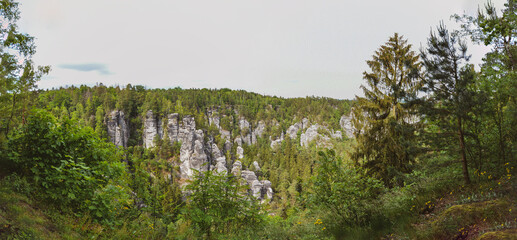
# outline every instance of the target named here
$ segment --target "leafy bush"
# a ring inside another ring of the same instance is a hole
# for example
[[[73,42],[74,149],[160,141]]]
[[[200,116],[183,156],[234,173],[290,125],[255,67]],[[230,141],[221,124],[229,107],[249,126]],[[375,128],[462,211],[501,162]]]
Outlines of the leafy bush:
[[[98,137],[91,128],[81,126],[69,119],[58,120],[49,113],[42,110],[35,110],[29,117],[27,123],[12,135],[9,140],[9,157],[10,163],[17,171],[21,175],[34,185],[37,190],[37,197],[50,203],[73,210],[88,211],[100,204],[107,208],[113,207],[118,204],[111,201],[104,201],[102,192],[109,189],[108,183],[115,185],[124,185],[125,179],[125,166],[121,161],[121,151],[111,144],[106,142]],[[110,198],[116,198],[122,202],[130,198],[126,192],[125,194],[115,194]],[[97,219],[101,219],[111,214],[103,209],[94,215]]]
[[[225,234],[242,231],[243,229],[259,227],[263,222],[263,217],[259,206],[254,198],[247,195],[245,190],[233,175],[227,175],[226,172],[221,173],[217,173],[213,171],[206,171],[204,172],[198,172],[194,178],[186,188],[187,192],[191,193],[183,213],[183,217],[200,233],[198,234],[210,239],[216,234],[221,233]]]
[[[326,152],[319,152],[320,158],[316,172],[317,173],[312,179],[313,188],[308,200],[321,214],[324,223],[329,231],[333,233],[338,238],[346,232],[359,227],[367,227],[373,222],[376,216],[377,196],[384,190],[383,185],[379,180],[366,176],[359,171],[361,170],[351,167],[345,166],[342,160],[336,157],[334,150],[329,150]]]

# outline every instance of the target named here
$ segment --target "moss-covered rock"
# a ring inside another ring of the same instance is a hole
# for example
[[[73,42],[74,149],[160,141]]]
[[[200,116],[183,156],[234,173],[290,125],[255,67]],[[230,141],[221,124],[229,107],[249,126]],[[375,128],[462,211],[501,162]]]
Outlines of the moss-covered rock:
[[[433,234],[433,238],[446,239],[454,238],[456,236],[465,236],[469,235],[469,228],[475,224],[486,221],[490,222],[499,220],[502,216],[500,214],[506,211],[510,205],[509,201],[498,199],[494,200],[466,204],[456,205],[450,207],[438,215],[431,224]]]
[[[508,229],[506,230],[489,232],[485,233],[478,238],[478,240],[517,240],[517,229]]]

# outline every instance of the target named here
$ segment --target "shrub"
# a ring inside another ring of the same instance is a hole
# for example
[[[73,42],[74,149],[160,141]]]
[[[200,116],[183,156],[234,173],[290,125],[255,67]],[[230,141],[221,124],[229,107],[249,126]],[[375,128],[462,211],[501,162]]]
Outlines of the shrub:
[[[67,119],[58,120],[49,113],[42,110],[35,110],[29,117],[26,123],[11,136],[8,143],[10,164],[15,167],[16,171],[34,185],[38,197],[61,208],[68,208],[75,211],[88,211],[100,204],[109,207],[116,204],[102,200],[102,192],[110,189],[108,183],[115,185],[124,185],[126,172],[125,166],[121,161],[122,154],[114,145],[99,138],[90,127],[81,127],[74,121]],[[98,220],[110,215],[108,211],[103,211],[94,215]],[[127,194],[117,194],[112,195],[122,201],[129,198]]]
[[[371,225],[377,215],[375,212],[376,207],[377,197],[383,190],[383,185],[379,180],[366,176],[361,173],[359,169],[345,166],[341,159],[336,157],[333,149],[326,152],[319,152],[320,158],[316,172],[317,173],[312,179],[313,188],[308,201],[321,213],[323,221],[329,231],[339,238],[346,232],[356,228],[367,227]]]

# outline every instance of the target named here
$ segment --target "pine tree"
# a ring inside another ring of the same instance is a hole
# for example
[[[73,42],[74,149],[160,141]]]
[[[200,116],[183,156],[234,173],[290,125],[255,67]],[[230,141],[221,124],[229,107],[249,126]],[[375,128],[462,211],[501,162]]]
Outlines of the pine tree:
[[[426,71],[423,90],[428,94],[422,98],[422,113],[426,115],[430,121],[436,123],[439,130],[432,133],[430,140],[436,146],[442,149],[459,150],[461,158],[464,179],[467,184],[470,184],[467,162],[464,125],[469,116],[475,103],[474,99],[475,93],[470,87],[474,82],[475,76],[475,72],[472,65],[467,63],[470,57],[467,53],[467,47],[465,42],[461,40],[459,36],[456,32],[450,33],[442,22],[437,29],[437,33],[432,32],[428,40],[427,48],[421,50],[421,54]],[[457,138],[458,144],[458,148],[454,148],[449,144]]]
[[[390,37],[387,43],[379,48],[367,63],[370,68],[371,72],[364,72],[364,78],[367,84],[361,86],[365,96],[361,97],[356,96],[357,103],[353,110],[354,117],[353,122],[357,144],[352,157],[357,164],[367,168],[369,173],[384,181],[388,185],[393,185],[394,178],[401,173],[408,173],[417,154],[415,131],[416,123],[411,111],[410,100],[414,99],[420,86],[420,82],[417,78],[420,68],[419,57],[403,37],[395,33],[393,37]]]

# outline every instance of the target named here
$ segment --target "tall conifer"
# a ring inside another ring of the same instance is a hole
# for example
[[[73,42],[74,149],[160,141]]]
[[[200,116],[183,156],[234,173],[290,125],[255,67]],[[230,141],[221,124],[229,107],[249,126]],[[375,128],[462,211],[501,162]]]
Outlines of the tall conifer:
[[[370,71],[363,74],[366,84],[361,86],[365,97],[356,96],[357,104],[353,110],[354,117],[353,124],[356,130],[355,134],[357,141],[357,145],[352,156],[356,163],[364,167],[373,175],[381,179],[388,185],[400,183],[400,179],[395,181],[397,175],[409,172],[417,154],[417,147],[415,134],[416,120],[411,111],[412,107],[409,103],[416,97],[420,84],[418,76],[421,65],[419,61],[419,57],[403,37],[395,33],[389,40],[376,51],[371,60],[367,61]]]
[[[470,118],[469,114],[475,104],[474,98],[475,94],[471,87],[474,82],[475,76],[473,65],[467,63],[470,57],[467,53],[467,47],[465,42],[461,40],[458,34],[454,32],[450,33],[442,23],[437,29],[436,33],[432,32],[428,40],[427,48],[421,50],[421,54],[426,71],[423,89],[427,94],[423,99],[422,110],[429,120],[435,123],[439,129],[433,132],[432,143],[442,149],[458,150],[462,164],[464,180],[468,185],[470,181],[467,164],[467,152],[465,142],[465,131],[464,126],[466,121]],[[457,147],[453,147],[452,142],[457,142]]]

